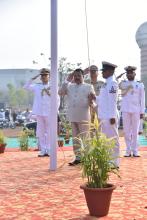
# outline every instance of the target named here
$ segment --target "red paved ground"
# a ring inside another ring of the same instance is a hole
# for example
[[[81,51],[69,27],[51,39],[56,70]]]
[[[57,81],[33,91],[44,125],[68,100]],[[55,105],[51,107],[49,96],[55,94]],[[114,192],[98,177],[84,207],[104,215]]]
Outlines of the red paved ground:
[[[22,152],[18,151],[16,152],[5,152],[4,154],[0,154],[0,220],[69,220],[93,220],[97,218],[89,216],[83,193],[83,192],[79,187],[82,183],[80,167],[69,167],[66,163],[72,159],[72,151],[65,151],[63,155],[62,151],[58,151],[58,169],[54,172],[49,171],[49,158],[38,158],[37,156],[38,152]],[[147,151],[140,151],[142,158],[121,158],[121,163],[120,170],[121,180],[114,176],[110,176],[110,181],[117,185],[117,187],[113,194],[109,215],[106,217],[98,218],[103,220],[147,220]],[[123,146],[123,141],[121,138],[121,142]],[[125,152],[121,152],[122,156]]]

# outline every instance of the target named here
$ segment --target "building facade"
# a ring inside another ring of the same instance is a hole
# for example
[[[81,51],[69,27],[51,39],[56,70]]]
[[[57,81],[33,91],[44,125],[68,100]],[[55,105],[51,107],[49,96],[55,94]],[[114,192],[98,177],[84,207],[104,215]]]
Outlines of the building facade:
[[[36,69],[0,69],[0,79],[1,81],[0,86],[0,90],[7,90],[7,85],[10,84],[11,84],[16,87],[20,87],[25,82],[34,76],[38,74],[38,70]]]

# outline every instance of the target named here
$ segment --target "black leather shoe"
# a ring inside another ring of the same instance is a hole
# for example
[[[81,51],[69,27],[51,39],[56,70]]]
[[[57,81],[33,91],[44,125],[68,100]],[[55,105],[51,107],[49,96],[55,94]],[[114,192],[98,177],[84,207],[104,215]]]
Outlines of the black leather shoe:
[[[80,164],[81,162],[82,161],[76,159],[73,161],[68,163],[70,167],[71,166],[74,166]]]
[[[46,157],[45,153],[44,155],[40,154],[39,154],[38,157]]]
[[[140,157],[140,155],[137,155],[133,154],[133,157]]]
[[[131,154],[127,155],[124,155],[124,157],[131,157]]]
[[[47,153],[45,153],[44,156],[49,157],[51,156]]]

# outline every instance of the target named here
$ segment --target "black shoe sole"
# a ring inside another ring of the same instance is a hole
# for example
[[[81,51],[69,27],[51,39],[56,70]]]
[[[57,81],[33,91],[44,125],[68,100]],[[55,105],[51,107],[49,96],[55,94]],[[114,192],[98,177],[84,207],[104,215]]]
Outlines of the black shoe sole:
[[[38,157],[50,157],[50,155],[46,154],[42,155],[38,155]]]
[[[67,164],[70,166],[74,166],[77,165],[81,163],[81,161],[76,160]]]
[[[124,155],[124,157],[131,157],[131,153],[130,155],[126,156],[128,155]]]
[[[140,155],[133,155],[133,157],[140,157]]]

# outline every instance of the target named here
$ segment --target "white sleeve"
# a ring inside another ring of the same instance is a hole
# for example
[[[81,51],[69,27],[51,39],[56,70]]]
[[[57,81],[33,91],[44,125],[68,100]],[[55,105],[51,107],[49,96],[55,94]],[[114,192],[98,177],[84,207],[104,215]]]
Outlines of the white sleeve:
[[[60,105],[60,97],[61,96],[57,95],[57,109],[59,109]]]
[[[33,80],[28,80],[30,81],[26,82],[26,84],[22,87],[27,90],[32,91],[34,92],[36,85],[37,84],[33,84]]]
[[[143,83],[142,84],[140,92],[141,93],[140,96],[141,100],[140,101],[140,114],[144,114],[145,110],[145,89]]]

